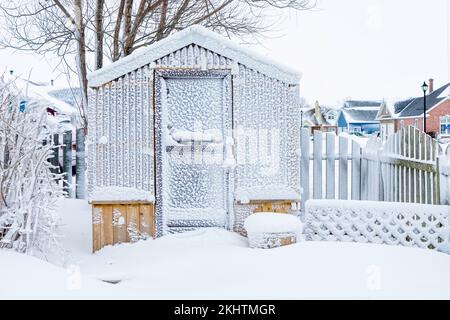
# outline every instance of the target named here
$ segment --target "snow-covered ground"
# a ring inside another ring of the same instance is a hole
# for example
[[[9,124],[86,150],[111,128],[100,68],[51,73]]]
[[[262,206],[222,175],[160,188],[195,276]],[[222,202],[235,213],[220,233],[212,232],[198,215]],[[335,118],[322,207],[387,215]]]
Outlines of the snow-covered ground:
[[[218,229],[213,229],[163,237],[159,239],[105,248],[95,254],[91,254],[91,233],[90,210],[87,202],[78,200],[63,200],[61,204],[63,242],[70,255],[65,269],[31,257],[6,251],[0,251],[0,272],[2,279],[0,298],[91,298],[212,299],[237,299],[360,298],[364,299],[381,298],[450,298],[450,255],[422,249],[368,244],[321,242],[304,242],[289,246],[268,250],[248,248],[247,239],[236,234]]]

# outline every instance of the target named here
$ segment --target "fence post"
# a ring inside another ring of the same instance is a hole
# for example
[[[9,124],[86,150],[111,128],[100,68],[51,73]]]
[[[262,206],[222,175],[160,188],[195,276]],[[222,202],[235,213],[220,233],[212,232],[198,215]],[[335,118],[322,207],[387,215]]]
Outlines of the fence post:
[[[52,143],[54,147],[52,148],[53,154],[54,155],[50,158],[50,162],[53,167],[50,171],[54,174],[56,174],[60,173],[59,166],[59,136],[58,134],[54,134],[53,136]]]
[[[322,131],[315,130],[313,136],[314,136],[313,147],[313,153],[314,157],[313,162],[313,199],[322,199],[322,142]]]
[[[310,160],[310,134],[308,128],[302,128],[301,131],[301,159],[300,163],[301,167],[301,210],[304,214],[305,206],[305,202],[310,198],[309,191],[309,182]]]
[[[326,135],[326,192],[326,199],[335,199],[335,139],[336,135],[332,132],[328,132]]]
[[[438,156],[436,156],[436,168],[435,181],[436,185],[435,196],[435,203],[433,204],[440,205],[441,203],[441,197],[440,182],[440,157]]]
[[[63,136],[63,173],[65,173],[64,178],[64,191],[66,191],[69,198],[73,197],[72,188],[72,131],[66,131]]]
[[[85,128],[80,128],[76,130],[76,199],[85,199],[85,172],[86,168],[85,161]]]
[[[348,138],[341,136],[339,138],[339,199],[344,200],[348,200]]]
[[[361,167],[360,173],[361,175],[361,200],[368,200],[368,196],[369,182],[368,180],[369,176],[369,168],[368,153],[367,146],[362,150]]]
[[[351,199],[354,200],[360,200],[361,198],[361,147],[356,141],[352,140],[352,163],[351,161],[352,166],[351,181],[352,179],[351,192]]]

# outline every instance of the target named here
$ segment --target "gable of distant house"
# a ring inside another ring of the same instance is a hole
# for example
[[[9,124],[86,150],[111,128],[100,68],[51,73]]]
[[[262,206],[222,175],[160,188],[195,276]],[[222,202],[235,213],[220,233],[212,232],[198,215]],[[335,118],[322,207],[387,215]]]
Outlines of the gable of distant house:
[[[321,105],[316,100],[315,106],[310,108],[302,109],[302,127],[309,127],[312,133],[317,130],[325,132],[333,132],[337,133],[337,122],[338,110],[331,107]]]
[[[338,118],[337,124],[339,128],[339,132],[346,132],[367,134],[371,134],[379,131],[379,122],[377,119],[377,115],[382,104],[382,101],[372,101],[352,100],[345,101]]]

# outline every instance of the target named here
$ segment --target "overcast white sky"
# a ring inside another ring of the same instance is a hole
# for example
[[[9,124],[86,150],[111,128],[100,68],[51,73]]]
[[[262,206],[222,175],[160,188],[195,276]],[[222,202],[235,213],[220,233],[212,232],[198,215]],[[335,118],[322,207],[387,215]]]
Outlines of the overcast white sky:
[[[420,85],[426,79],[433,77],[437,87],[449,81],[449,65],[450,53],[448,45],[447,0],[319,0],[317,9],[296,13],[289,12],[280,17],[281,22],[277,27],[277,34],[282,36],[262,40],[264,45],[255,47],[273,58],[293,67],[303,72],[301,94],[312,103],[316,100],[328,104],[336,104],[344,98],[363,99],[392,99],[420,95]],[[57,76],[52,70],[52,62],[46,59],[2,50],[0,54],[0,65],[13,69],[20,73],[28,73],[29,68],[33,68],[33,80],[46,81]],[[57,82],[64,81],[62,76]]]

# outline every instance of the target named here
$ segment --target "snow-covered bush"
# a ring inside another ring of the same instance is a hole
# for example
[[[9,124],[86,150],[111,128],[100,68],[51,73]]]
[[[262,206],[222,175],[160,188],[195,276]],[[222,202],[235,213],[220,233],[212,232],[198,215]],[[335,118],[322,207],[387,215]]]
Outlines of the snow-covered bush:
[[[52,155],[51,135],[47,128],[47,114],[45,108],[37,107],[36,103],[28,101],[24,109],[20,107],[20,101],[25,100],[23,95],[16,88],[13,80],[6,80],[5,77],[0,77],[0,247],[13,249],[31,254],[41,254],[46,257],[50,250],[59,247],[56,232],[57,223],[58,219],[54,209],[55,202],[63,193],[56,181],[59,177],[51,171],[51,165],[48,160]]]

